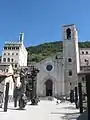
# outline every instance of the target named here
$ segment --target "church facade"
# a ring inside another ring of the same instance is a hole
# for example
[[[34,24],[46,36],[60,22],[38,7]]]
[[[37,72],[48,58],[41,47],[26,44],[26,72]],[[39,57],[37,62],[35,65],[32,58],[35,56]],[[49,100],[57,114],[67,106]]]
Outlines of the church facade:
[[[86,66],[88,62],[89,65],[90,51],[90,49],[89,48],[81,49],[78,47],[78,37],[77,30],[74,24],[70,24],[72,25],[66,25],[61,28],[63,28],[62,30],[63,48],[63,53],[57,53],[52,56],[48,57],[47,59],[43,60],[35,65],[40,71],[38,74],[37,79],[37,95],[42,96],[56,96],[56,97],[64,95],[69,95],[71,89],[72,91],[78,84],[78,75],[76,75],[80,72],[80,68]]]

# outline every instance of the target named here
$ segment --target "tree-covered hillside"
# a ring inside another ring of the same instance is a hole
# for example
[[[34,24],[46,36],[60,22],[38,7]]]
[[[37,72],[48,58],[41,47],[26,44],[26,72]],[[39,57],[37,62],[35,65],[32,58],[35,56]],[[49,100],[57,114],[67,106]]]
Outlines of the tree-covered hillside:
[[[34,62],[38,62],[46,58],[51,55],[56,53],[57,52],[62,52],[63,46],[63,45],[62,41],[55,41],[57,42],[53,42],[41,44],[37,46],[35,46],[27,47],[28,55],[28,61]],[[90,48],[90,42],[88,41],[84,42],[79,42],[79,47],[82,48]]]

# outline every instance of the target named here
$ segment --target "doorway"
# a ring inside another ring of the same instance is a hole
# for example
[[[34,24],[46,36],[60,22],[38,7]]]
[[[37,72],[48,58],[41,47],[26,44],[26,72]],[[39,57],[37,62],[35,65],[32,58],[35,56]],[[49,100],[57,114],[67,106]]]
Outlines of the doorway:
[[[52,91],[53,85],[52,87],[53,84],[51,80],[47,80],[45,84],[46,86],[46,96],[52,96]]]

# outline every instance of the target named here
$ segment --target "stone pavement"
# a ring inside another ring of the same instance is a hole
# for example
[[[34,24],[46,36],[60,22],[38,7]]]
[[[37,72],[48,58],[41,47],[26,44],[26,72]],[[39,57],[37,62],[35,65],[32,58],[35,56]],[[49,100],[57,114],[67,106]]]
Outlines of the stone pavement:
[[[13,107],[13,104],[9,104],[8,106],[8,110],[7,112],[3,112],[3,109],[0,109],[0,120],[76,120],[76,119],[79,115],[79,110],[75,109],[75,105],[68,102],[62,103],[61,103],[57,105],[55,101],[53,101],[41,100],[37,106],[28,105],[30,104],[28,103],[27,107],[26,105],[26,110],[17,110],[17,109]]]

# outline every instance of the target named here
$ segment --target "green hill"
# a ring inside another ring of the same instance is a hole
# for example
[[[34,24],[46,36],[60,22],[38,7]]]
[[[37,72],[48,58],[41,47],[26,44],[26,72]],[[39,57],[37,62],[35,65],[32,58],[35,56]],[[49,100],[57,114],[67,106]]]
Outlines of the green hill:
[[[35,46],[28,47],[26,48],[28,52],[28,61],[34,62],[38,62],[44,59],[53,54],[57,52],[62,52],[63,48],[63,44],[62,41],[57,41],[55,42],[51,42],[42,44]],[[88,41],[84,41],[86,42],[79,42],[79,47],[82,48],[90,48],[90,42]]]

